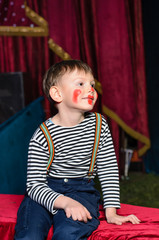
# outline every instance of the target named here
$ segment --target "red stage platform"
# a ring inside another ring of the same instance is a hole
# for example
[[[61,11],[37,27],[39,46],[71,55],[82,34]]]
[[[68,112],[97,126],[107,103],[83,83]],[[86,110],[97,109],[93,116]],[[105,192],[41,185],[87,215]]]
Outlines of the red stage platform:
[[[135,214],[142,222],[138,225],[133,225],[130,223],[126,223],[120,226],[109,224],[105,221],[104,212],[101,206],[100,211],[100,224],[97,230],[93,232],[93,234],[87,240],[104,240],[108,239],[112,240],[119,239],[117,240],[136,239],[142,240],[155,239],[159,239],[159,209],[142,207],[124,204],[121,204],[121,209],[117,211],[122,215]],[[23,198],[23,195],[16,195],[0,194],[0,240],[14,240],[14,229],[16,221],[16,216],[18,208]],[[51,240],[53,233],[53,228],[51,228],[48,236],[47,240]]]

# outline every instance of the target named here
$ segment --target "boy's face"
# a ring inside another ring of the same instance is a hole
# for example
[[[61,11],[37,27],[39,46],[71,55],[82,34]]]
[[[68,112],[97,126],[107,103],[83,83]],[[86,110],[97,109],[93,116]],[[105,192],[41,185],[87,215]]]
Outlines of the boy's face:
[[[66,72],[61,79],[59,84],[58,84],[63,98],[62,103],[65,107],[80,110],[84,112],[92,110],[97,99],[97,93],[95,89],[95,82],[94,78],[91,73],[86,73],[83,71],[75,70],[71,72]]]

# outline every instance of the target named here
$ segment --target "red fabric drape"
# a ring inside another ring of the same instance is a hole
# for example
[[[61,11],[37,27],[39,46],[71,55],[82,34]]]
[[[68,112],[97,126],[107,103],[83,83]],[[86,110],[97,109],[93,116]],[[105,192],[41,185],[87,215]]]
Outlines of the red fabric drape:
[[[98,33],[96,5],[96,1],[92,0],[93,1],[88,1],[80,0],[82,1],[74,0],[75,1],[69,0],[62,0],[63,4],[57,0],[52,1],[50,0],[48,2],[48,17],[50,37],[60,46],[67,52],[68,52],[71,57],[75,59],[80,59],[88,63],[92,68],[94,72],[96,78],[99,80],[101,64],[100,65],[99,50]],[[117,155],[118,155],[119,150],[117,147],[119,142],[118,133],[116,135],[114,130],[114,138],[117,141],[114,141]],[[53,9],[57,10],[52,14]],[[100,109],[99,104],[98,106],[98,112]]]
[[[48,0],[48,12],[49,32],[49,36],[60,46],[74,59],[81,59],[89,64],[93,69],[97,78],[98,74],[97,75],[98,63],[98,50],[97,52],[98,46],[97,31],[96,20],[95,16],[96,16],[95,6],[94,5],[95,1],[88,1],[80,0],[82,1],[74,0],[75,1],[69,0],[63,0],[61,5],[61,2],[57,0],[52,1]]]
[[[38,97],[43,94],[42,87],[42,79],[46,71],[50,66],[54,62],[55,56],[49,49],[48,42],[48,37],[36,37],[6,36],[0,36],[0,72],[24,72],[28,81],[30,92],[31,97],[32,95],[32,101]],[[1,25],[7,25],[11,26],[16,23],[17,26],[29,26],[34,23],[30,19],[25,16],[24,8],[21,7],[24,2],[23,0],[20,1],[16,9],[16,4],[12,5],[10,0],[7,1],[2,1],[0,6],[0,10],[3,11],[4,9],[4,4],[6,8],[7,6],[8,12],[7,11],[8,20],[6,24],[3,17],[1,15]],[[46,1],[41,1],[39,2],[35,0],[33,1],[29,1],[28,3],[36,12],[38,14],[42,16],[47,20],[47,12]],[[50,106],[49,102],[45,99],[45,106],[46,114],[49,115],[50,113]],[[26,19],[23,23],[21,19]],[[16,15],[13,18],[13,13]]]
[[[0,39],[0,45],[1,59],[0,72],[18,72],[18,71],[26,73],[29,84],[32,83],[29,87],[30,91],[30,94],[33,96],[32,99],[33,100],[42,95],[42,78],[44,74],[44,73],[49,66],[48,62],[49,56],[49,51],[48,47],[47,38],[43,38],[21,37],[11,37],[1,36]],[[47,61],[43,60],[47,58]]]
[[[103,93],[102,99],[103,111],[111,118],[115,120],[111,124],[117,156],[119,152],[119,125],[128,133],[137,139],[142,142],[143,135],[148,136],[146,100],[145,86],[144,63],[141,11],[141,0],[136,1],[126,0],[101,0],[97,1],[73,0],[61,0],[47,1],[28,0],[27,3],[35,12],[42,16],[48,21],[49,27],[49,36],[73,58],[81,59],[89,64],[93,69],[95,73],[95,77],[102,83]],[[2,64],[0,68],[1,72],[12,71],[22,71],[27,72],[32,80],[31,90],[35,98],[42,93],[41,83],[43,74],[50,65],[59,60],[54,54],[49,51],[47,43],[48,38],[14,37],[0,37],[0,55]],[[49,105],[46,100],[46,111],[49,111]],[[106,112],[104,107],[108,108]]]
[[[130,0],[125,2],[126,14],[127,19],[128,23],[129,43],[130,47],[131,59],[133,79],[133,83],[135,91],[134,99],[135,99],[136,106],[136,110],[135,112],[137,117],[136,121],[137,127],[136,126],[137,131],[139,129],[142,134],[148,137],[149,137],[148,124],[147,103],[147,98],[146,93],[147,95],[146,86],[145,64],[144,43],[143,35],[142,14],[142,10],[141,1],[135,0],[136,1]],[[141,145],[140,141],[138,145]]]
[[[159,222],[158,217],[159,213],[159,209],[153,208],[142,207],[124,204],[121,204],[121,209],[118,210],[118,213],[123,216],[129,215],[133,213],[141,220],[140,224],[133,225],[130,223],[126,223],[122,225],[108,224],[105,219],[105,214],[101,205],[100,208],[100,217],[99,215],[100,224],[96,230],[88,238],[88,240],[102,240],[109,239],[114,240],[118,239],[122,240],[135,239],[146,240],[153,239],[159,239],[159,235],[158,228]],[[1,239],[6,240],[12,240],[14,237],[14,230],[17,217],[17,212],[20,204],[24,196],[18,195],[0,194],[0,233]],[[47,240],[51,240],[53,233],[53,229],[51,228],[48,235]]]
[[[136,121],[134,121],[135,110],[134,93],[135,90],[133,84],[133,80],[131,62],[131,56],[129,46],[129,38],[127,30],[127,21],[126,17],[124,1],[123,0],[119,1],[115,0],[111,1],[101,1],[97,4],[97,8],[99,33],[99,41],[100,45],[99,52],[102,65],[100,69],[100,74],[99,78],[102,84],[104,94],[103,103],[115,112],[129,124],[132,128],[136,128]]]
[[[97,13],[99,44],[100,44],[99,53],[101,64],[99,80],[101,81],[104,93],[103,104],[115,113],[116,113],[119,119],[110,112],[109,113],[112,118],[129,134],[145,144],[145,140],[144,137],[149,137],[148,128],[146,94],[146,84],[145,73],[144,52],[143,38],[142,23],[142,16],[141,1],[135,1],[123,0],[119,1],[115,0],[111,1],[104,1],[100,0],[97,5]],[[139,151],[140,155],[145,151]],[[138,133],[142,134],[139,136],[136,134]],[[134,22],[133,28],[131,27]],[[120,122],[121,118],[123,122]]]
[[[133,13],[130,17],[130,10],[131,8],[129,0],[121,0],[93,1],[63,0],[62,3],[57,0],[52,1],[48,0],[48,17],[50,32],[50,37],[74,58],[78,58],[88,62],[95,72],[95,75],[102,84],[103,91],[102,104],[108,108],[107,112],[103,107],[103,111],[108,113],[110,118],[116,121],[111,123],[113,135],[117,156],[119,152],[119,131],[118,124],[129,134],[142,142],[144,137],[148,137],[146,98],[146,88],[144,70],[144,57],[142,31],[141,6],[141,1],[135,1],[130,3],[134,5],[132,11]],[[134,30],[132,28],[130,19],[133,19],[135,23]],[[131,42],[135,39],[133,44]]]

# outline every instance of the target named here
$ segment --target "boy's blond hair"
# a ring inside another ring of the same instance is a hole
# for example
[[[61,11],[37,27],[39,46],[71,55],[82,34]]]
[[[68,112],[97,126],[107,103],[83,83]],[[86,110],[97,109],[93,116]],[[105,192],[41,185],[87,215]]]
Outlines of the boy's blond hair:
[[[89,65],[79,60],[66,60],[57,63],[50,67],[46,73],[43,80],[43,88],[44,92],[49,99],[50,99],[50,97],[49,92],[51,87],[56,85],[62,76],[67,72],[71,72],[75,70],[76,69],[82,71],[86,72],[84,73],[89,73],[93,75],[92,69],[89,66]]]

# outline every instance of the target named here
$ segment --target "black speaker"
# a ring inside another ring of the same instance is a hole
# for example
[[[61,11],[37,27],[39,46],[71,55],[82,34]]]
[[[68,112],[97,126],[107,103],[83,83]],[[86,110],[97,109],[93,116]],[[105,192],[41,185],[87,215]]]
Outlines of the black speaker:
[[[20,72],[14,72],[12,73],[1,73],[0,76],[0,123],[4,122],[6,120],[17,112],[19,111],[26,106],[26,104],[31,101],[25,98],[29,95],[27,93],[29,87],[26,86],[29,84],[26,84],[26,76],[24,73]]]

